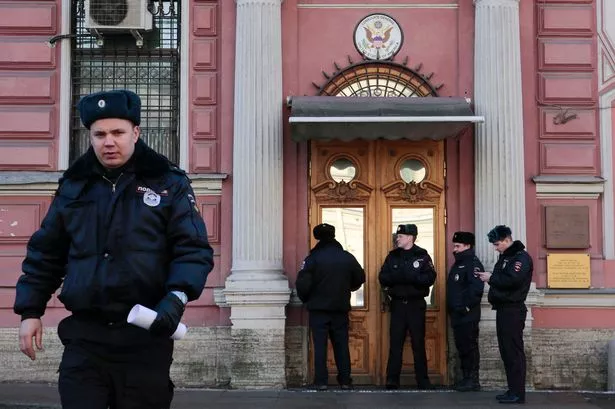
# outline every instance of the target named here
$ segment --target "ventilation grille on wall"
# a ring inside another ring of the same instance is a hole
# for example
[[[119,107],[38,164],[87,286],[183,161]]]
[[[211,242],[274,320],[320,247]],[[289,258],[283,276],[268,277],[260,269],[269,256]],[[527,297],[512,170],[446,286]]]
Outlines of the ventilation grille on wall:
[[[94,29],[102,32],[140,30],[152,30],[153,16],[148,9],[148,0],[85,0],[85,28],[90,29]]]

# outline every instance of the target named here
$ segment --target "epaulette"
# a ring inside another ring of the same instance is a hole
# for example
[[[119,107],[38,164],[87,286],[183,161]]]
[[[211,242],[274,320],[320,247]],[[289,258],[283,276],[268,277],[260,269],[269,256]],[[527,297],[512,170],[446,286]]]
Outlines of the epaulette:
[[[170,170],[181,175],[186,175],[186,172],[182,169],[177,166],[178,165],[170,164]]]
[[[64,181],[65,181],[65,177],[63,176],[59,178],[58,183],[58,187],[56,188],[54,196],[58,196],[60,192],[60,190]]]
[[[178,166],[171,162],[170,161],[169,166],[170,170],[174,173],[184,176],[189,182],[190,183],[192,183],[192,181],[189,177],[186,171],[182,169]]]

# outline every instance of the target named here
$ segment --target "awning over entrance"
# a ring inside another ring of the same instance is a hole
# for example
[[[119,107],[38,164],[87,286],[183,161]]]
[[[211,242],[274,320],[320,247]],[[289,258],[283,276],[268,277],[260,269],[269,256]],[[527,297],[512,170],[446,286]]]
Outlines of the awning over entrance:
[[[468,99],[444,97],[346,97],[324,96],[295,96],[288,99],[291,112],[289,120],[291,127],[291,136],[294,141],[317,140],[341,140],[364,139],[372,140],[382,138],[391,140],[400,139],[420,140],[425,139],[438,140],[456,135],[464,128],[475,122],[484,122],[484,117],[474,115]]]

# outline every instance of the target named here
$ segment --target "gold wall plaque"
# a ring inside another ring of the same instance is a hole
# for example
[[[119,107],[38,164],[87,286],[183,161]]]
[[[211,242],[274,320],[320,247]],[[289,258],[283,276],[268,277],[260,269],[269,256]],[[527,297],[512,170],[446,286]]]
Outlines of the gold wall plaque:
[[[591,283],[590,258],[590,254],[573,254],[568,253],[564,254],[547,254],[547,286],[550,288],[589,288]]]
[[[550,248],[573,249],[586,249],[590,247],[589,230],[589,206],[545,206],[545,236],[546,240],[545,247]]]

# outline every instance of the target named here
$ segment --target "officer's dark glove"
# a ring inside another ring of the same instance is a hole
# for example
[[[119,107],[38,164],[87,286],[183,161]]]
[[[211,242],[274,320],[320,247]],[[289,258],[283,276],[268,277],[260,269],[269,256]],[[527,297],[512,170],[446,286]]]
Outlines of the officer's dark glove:
[[[185,307],[182,301],[173,293],[168,293],[157,305],[154,310],[157,312],[157,316],[149,329],[152,334],[166,337],[170,337],[176,330],[180,322]]]

